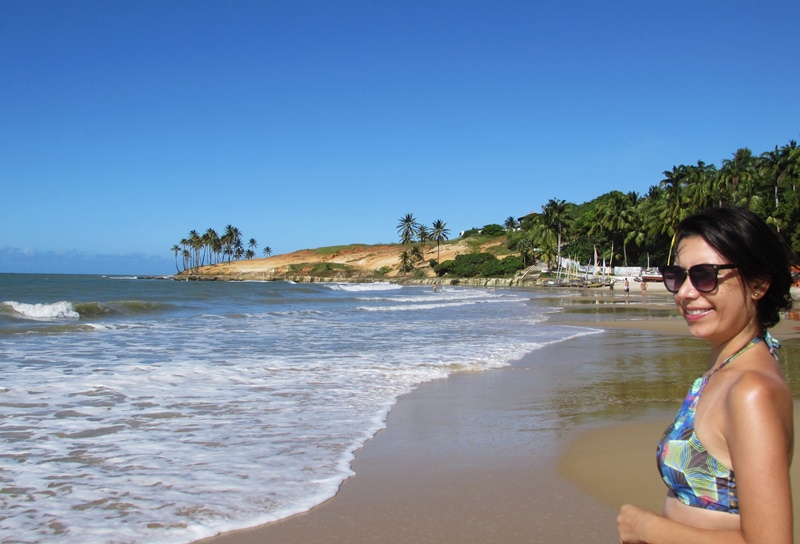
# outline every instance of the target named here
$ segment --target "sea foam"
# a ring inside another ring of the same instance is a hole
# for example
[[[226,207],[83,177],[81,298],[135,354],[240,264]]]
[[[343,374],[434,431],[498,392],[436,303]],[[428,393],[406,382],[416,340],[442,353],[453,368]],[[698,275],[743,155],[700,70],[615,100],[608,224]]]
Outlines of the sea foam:
[[[40,277],[36,295],[27,295],[30,303],[3,303],[3,320],[49,320],[22,327],[28,332],[0,342],[3,383],[0,394],[6,418],[0,418],[0,437],[14,446],[0,452],[0,483],[11,492],[0,496],[0,542],[183,544],[222,531],[275,520],[303,511],[333,496],[341,482],[351,475],[353,453],[385,425],[386,417],[399,396],[426,382],[455,372],[498,368],[547,343],[588,331],[543,324],[546,309],[529,304],[531,294],[452,287],[435,293],[430,288],[375,284],[292,285],[287,283],[127,282],[74,278],[77,288],[56,290]],[[44,299],[99,300],[95,303],[41,303]]]
[[[364,283],[360,284],[356,283],[337,283],[325,284],[330,289],[351,292],[387,291],[395,291],[403,288],[403,286],[387,282],[377,282],[375,283]]]
[[[44,303],[32,304],[13,301],[6,301],[1,304],[12,309],[14,313],[23,318],[28,319],[41,320],[64,319],[78,319],[80,316],[71,303],[66,301],[62,301],[53,303]]]

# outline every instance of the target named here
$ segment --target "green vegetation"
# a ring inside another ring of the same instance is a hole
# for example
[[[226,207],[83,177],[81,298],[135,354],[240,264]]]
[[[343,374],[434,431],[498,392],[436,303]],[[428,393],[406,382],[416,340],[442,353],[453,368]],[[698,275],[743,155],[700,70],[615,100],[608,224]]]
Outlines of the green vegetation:
[[[513,254],[517,254],[515,252],[509,249],[507,243],[504,243],[500,245],[493,245],[488,247],[484,247],[481,251],[495,255],[497,258],[501,259]]]
[[[737,206],[747,208],[761,217],[779,233],[796,255],[800,252],[800,153],[795,140],[786,145],[756,156],[747,148],[738,149],[730,159],[723,160],[720,168],[698,161],[696,165],[681,165],[664,172],[664,178],[650,188],[645,196],[632,192],[612,191],[580,205],[551,198],[542,208],[542,212],[521,218],[519,227],[513,227],[512,217],[506,220],[509,248],[515,250],[526,264],[535,258],[553,265],[561,254],[585,263],[593,261],[595,252],[610,265],[641,266],[666,262],[672,236],[678,223],[693,213],[717,206]]]
[[[757,156],[746,148],[739,149],[718,168],[700,161],[695,165],[679,165],[664,172],[664,177],[643,196],[635,192],[611,191],[581,205],[552,198],[536,213],[517,219],[509,216],[502,226],[494,224],[468,230],[462,234],[471,252],[434,267],[437,273],[464,277],[508,275],[537,261],[545,262],[552,268],[563,255],[587,264],[596,258],[610,265],[653,266],[666,262],[672,237],[678,223],[693,213],[717,206],[736,206],[748,208],[761,217],[778,232],[795,254],[800,254],[800,151],[795,140]],[[495,265],[485,254],[474,256],[486,242],[503,233],[507,237],[503,248],[493,248],[493,253],[514,252],[516,269],[507,258],[497,263],[509,261],[508,266]]]
[[[501,260],[489,253],[472,253],[464,255],[459,255],[453,260],[447,260],[433,268],[438,276],[442,276],[446,274],[461,277],[503,277],[512,276],[523,267],[522,259],[514,255]]]
[[[346,245],[340,245],[317,248],[314,251],[315,253],[323,255],[329,255],[353,249],[358,249],[371,247],[375,247],[375,245],[361,244],[348,244]]]
[[[311,268],[307,275],[314,276],[326,276],[331,275],[334,271],[343,272],[352,272],[354,269],[350,266],[345,264],[325,262],[323,263],[315,263]]]
[[[481,229],[481,234],[485,236],[493,237],[502,236],[506,234],[506,230],[501,225],[497,224],[488,224]]]
[[[287,266],[288,272],[294,275],[300,276],[323,277],[346,278],[363,276],[363,269],[345,264],[330,262],[319,262],[311,263],[305,262],[303,263],[294,263]],[[376,271],[374,276],[381,276],[380,271]]]

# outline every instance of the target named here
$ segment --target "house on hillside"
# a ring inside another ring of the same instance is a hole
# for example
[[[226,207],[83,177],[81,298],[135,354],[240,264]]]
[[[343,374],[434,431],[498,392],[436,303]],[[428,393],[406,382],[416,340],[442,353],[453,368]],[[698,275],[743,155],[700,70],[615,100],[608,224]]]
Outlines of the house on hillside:
[[[521,224],[526,220],[532,220],[537,216],[540,214],[536,212],[531,212],[521,217],[517,218],[518,223]]]

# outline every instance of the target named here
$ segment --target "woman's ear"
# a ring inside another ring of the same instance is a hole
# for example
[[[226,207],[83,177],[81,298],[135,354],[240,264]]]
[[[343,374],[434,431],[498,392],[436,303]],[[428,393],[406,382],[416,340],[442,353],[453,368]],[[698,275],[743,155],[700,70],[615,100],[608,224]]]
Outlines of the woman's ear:
[[[749,291],[750,295],[753,299],[758,300],[764,296],[769,288],[771,283],[768,279],[755,279],[748,283]]]

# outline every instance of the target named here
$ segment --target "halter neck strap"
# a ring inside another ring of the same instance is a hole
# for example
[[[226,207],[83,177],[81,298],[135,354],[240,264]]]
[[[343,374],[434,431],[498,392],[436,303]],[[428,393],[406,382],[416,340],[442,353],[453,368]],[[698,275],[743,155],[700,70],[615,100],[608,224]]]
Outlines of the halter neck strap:
[[[747,343],[745,346],[735,353],[727,358],[720,366],[710,372],[706,377],[706,381],[717,372],[726,366],[753,346],[765,339],[765,337],[757,336]],[[770,346],[770,352],[774,354],[773,349],[768,341],[766,345]],[[770,337],[771,340],[775,340],[773,339]]]

